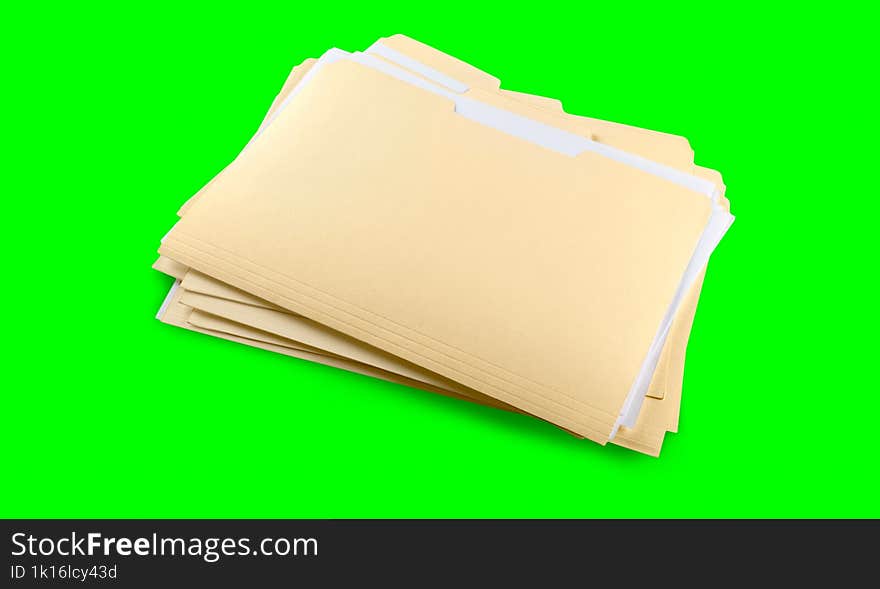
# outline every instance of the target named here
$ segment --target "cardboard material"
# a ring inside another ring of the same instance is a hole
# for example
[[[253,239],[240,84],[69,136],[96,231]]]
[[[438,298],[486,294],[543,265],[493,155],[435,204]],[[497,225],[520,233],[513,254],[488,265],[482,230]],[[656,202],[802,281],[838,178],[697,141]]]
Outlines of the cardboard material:
[[[295,69],[250,146],[180,211],[184,219],[166,236],[156,268],[185,280],[162,315],[190,309],[183,324],[188,328],[376,370],[460,398],[529,413],[603,444],[606,440],[657,455],[666,430],[676,430],[684,354],[707,257],[731,221],[718,173],[693,166],[690,146],[680,138],[563,114],[559,102],[502,90],[495,79],[399,35],[379,41],[362,55],[338,53]],[[368,235],[353,219],[388,231],[358,251],[344,248]],[[574,343],[596,354],[589,372],[571,362]],[[464,230],[457,243],[444,242],[438,228],[457,224]],[[538,209],[525,194],[546,194],[559,211]],[[527,235],[542,245],[539,251],[522,249],[514,235]],[[373,170],[395,155],[388,177],[377,178]],[[467,286],[482,286],[490,297],[467,297]],[[308,226],[303,219],[342,221],[335,226]],[[430,259],[433,276],[413,264],[421,257]],[[355,86],[361,95],[332,98],[333,94]],[[553,350],[551,331],[559,333],[564,349]],[[651,248],[666,226],[667,243]],[[626,316],[625,334],[610,327]],[[571,293],[545,288],[556,283],[571,287]],[[579,290],[591,309],[575,303]],[[285,242],[281,250],[265,247],[272,241]],[[565,326],[593,329],[567,334]],[[578,233],[572,221],[580,217],[584,233]],[[408,250],[393,249],[395,240],[405,242]],[[599,252],[600,236],[612,250]],[[454,187],[449,173],[466,183]],[[538,337],[509,337],[519,332]]]
[[[645,343],[652,342],[712,214],[711,201],[702,194],[593,151],[580,151],[574,158],[510,136],[458,114],[454,102],[353,61],[339,60],[311,72],[312,83],[287,99],[289,104],[239,158],[235,167],[212,183],[167,237],[161,248],[175,259],[247,291],[421,365],[451,379],[600,442],[607,441],[645,359]],[[511,326],[533,334],[572,331],[570,321],[590,334],[572,334],[567,350],[588,350],[595,362],[589,371],[541,352],[551,341],[510,343]],[[566,288],[562,312],[549,317],[539,309],[556,305],[553,286]],[[490,296],[473,300],[465,289],[449,292],[454,284],[485,288]],[[374,172],[384,158],[395,158],[397,167],[382,178]],[[459,243],[436,248],[443,234],[455,226]],[[542,250],[524,250],[519,236],[532,233]],[[536,191],[554,198],[549,208],[533,198]],[[333,219],[333,229],[314,230],[318,219]],[[523,280],[523,261],[541,270]],[[626,335],[610,316],[627,316]],[[437,277],[444,278],[443,296],[426,296],[438,288]],[[484,323],[478,333],[470,327],[479,315]],[[421,192],[417,207],[406,197]],[[359,87],[360,93],[345,95],[344,88]],[[375,289],[376,284],[394,284],[396,289]],[[601,247],[601,258],[589,259]]]
[[[590,121],[599,129],[604,140],[616,147],[627,147],[634,153],[656,160],[677,152],[681,155],[672,161],[673,165],[685,170],[692,166],[692,150],[683,138],[593,119],[585,119]],[[676,320],[669,339],[661,354],[661,358],[647,394],[656,398],[663,398],[668,386],[678,387],[677,395],[681,394],[679,380],[666,378],[666,373],[670,368],[670,355],[683,363],[689,330],[683,330],[676,326],[692,324],[693,317]],[[431,48],[400,35],[381,40],[367,51],[386,45],[392,45],[395,51],[415,53],[427,61],[427,67],[436,68],[434,79],[445,80],[449,86],[463,86],[439,71],[445,61],[453,59]],[[266,117],[267,121],[310,67],[314,60],[308,60],[303,65],[296,67]],[[501,90],[501,92],[549,110],[561,111],[561,103],[540,97]],[[471,67],[469,81],[479,87],[490,88],[497,87],[497,79]],[[720,184],[720,175],[710,170],[697,168],[695,173]],[[655,139],[644,148],[634,141],[639,136],[650,136],[666,141],[666,145]],[[688,298],[698,298],[701,279],[689,293]],[[684,308],[695,309],[695,304],[687,304]],[[683,373],[683,366],[678,366],[677,374]],[[412,59],[405,55],[397,59]],[[378,53],[388,55],[383,50]]]

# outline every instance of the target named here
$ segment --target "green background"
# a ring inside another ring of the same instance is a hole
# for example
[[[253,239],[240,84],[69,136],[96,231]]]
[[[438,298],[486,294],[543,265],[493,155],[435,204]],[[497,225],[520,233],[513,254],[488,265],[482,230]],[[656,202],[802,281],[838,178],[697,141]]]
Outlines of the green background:
[[[875,14],[837,2],[834,11],[809,11],[801,6],[708,2],[681,7],[624,3],[385,3],[166,4],[64,8],[43,4],[24,14],[24,3],[2,9],[4,274],[3,387],[0,415],[0,516],[212,517],[507,516],[878,516],[878,461],[876,163]],[[690,138],[698,163],[722,171],[737,220],[711,261],[689,348],[680,433],[668,436],[660,459],[575,439],[543,423],[233,344],[161,324],[153,317],[171,281],[151,269],[159,239],[175,221],[176,208],[229,162],[251,136],[292,66],[333,46],[359,51],[381,36],[402,32],[498,75],[506,88],[562,98],[568,111],[683,135]]]

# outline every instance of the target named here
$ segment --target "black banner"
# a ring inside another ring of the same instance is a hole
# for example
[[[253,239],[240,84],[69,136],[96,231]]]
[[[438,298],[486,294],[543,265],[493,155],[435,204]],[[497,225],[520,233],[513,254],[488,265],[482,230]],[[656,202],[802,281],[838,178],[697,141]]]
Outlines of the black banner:
[[[392,583],[416,586],[452,583],[459,585],[514,583],[542,586],[555,582],[588,586],[600,582],[658,582],[664,586],[689,579],[715,584],[721,581],[790,583],[798,578],[837,584],[871,569],[876,556],[877,522],[818,521],[671,521],[421,520],[2,520],[5,588],[62,585],[133,587],[249,586],[260,587],[329,586],[356,583]]]

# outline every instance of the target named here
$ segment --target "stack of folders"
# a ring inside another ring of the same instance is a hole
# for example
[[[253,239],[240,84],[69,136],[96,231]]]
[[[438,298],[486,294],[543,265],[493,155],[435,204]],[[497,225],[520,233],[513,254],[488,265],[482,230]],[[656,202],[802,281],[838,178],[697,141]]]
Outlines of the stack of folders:
[[[294,68],[256,134],[239,156],[180,209],[178,221],[162,241],[155,268],[178,279],[158,313],[163,322],[279,353],[542,419],[576,436],[658,456],[666,431],[677,431],[685,351],[708,259],[733,220],[719,172],[697,166],[686,138],[566,113],[556,100],[501,89],[499,79],[403,35],[382,38],[361,53],[333,49]]]

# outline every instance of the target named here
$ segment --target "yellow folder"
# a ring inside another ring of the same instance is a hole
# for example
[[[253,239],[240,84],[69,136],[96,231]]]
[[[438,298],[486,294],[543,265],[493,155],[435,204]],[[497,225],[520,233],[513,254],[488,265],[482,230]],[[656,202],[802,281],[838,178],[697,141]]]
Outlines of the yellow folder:
[[[672,363],[677,363],[683,367],[684,347],[691,322],[686,318],[682,321],[677,317],[670,337],[664,349],[663,357],[658,365],[649,395],[662,397],[665,389],[670,386],[667,382],[670,378],[664,378],[664,372],[669,370],[669,356],[677,358]],[[626,145],[632,149],[636,147],[632,142],[632,137],[639,134],[670,140],[679,147],[684,145],[685,150],[678,149],[686,155],[682,159],[689,159],[692,153],[686,143],[680,138],[659,133],[647,131],[600,121],[595,121],[601,126],[603,125],[610,128],[620,128],[622,132],[603,133],[606,139],[624,146],[628,140],[630,144]],[[547,109],[559,111],[561,106],[558,101],[511,92],[504,90],[497,90],[498,85],[497,80],[471,68],[477,75],[469,77],[470,82],[479,84],[487,80],[482,86],[486,88],[494,88],[500,93],[515,97],[522,101],[540,106]],[[396,42],[396,49],[408,50],[412,53],[422,50],[421,57],[425,58],[434,65],[438,65],[435,58],[432,62],[432,57],[440,56],[440,62],[443,58],[452,59],[432,49],[400,36],[394,38],[381,40],[380,42],[394,47]],[[642,411],[646,416],[661,414],[673,417],[665,419],[670,422],[666,429],[674,431],[677,426],[678,404],[677,400],[670,404],[662,411],[657,411],[662,404],[649,405]],[[273,104],[274,110],[301,77],[301,75],[291,75],[282,92]],[[675,149],[663,149],[658,152],[657,148],[662,147],[655,142],[647,141],[648,148],[639,146],[636,149],[641,149],[644,155],[650,155],[651,148],[662,155],[655,159],[661,159],[663,154],[675,153]],[[692,291],[689,302],[691,304],[683,304],[683,314],[690,308],[690,320],[692,319],[694,309],[700,286],[696,285]],[[163,262],[167,264],[171,261],[160,259],[157,268],[182,278],[186,269],[180,265],[175,269],[161,267]],[[681,369],[672,371],[672,381],[678,380],[677,393],[680,397]],[[218,317],[202,314],[202,325],[207,317],[213,317],[216,322]],[[314,60],[309,60],[303,67],[307,69]],[[641,419],[639,428],[644,429],[644,424]],[[226,326],[234,324],[228,321]],[[399,41],[403,41],[402,47]],[[415,45],[416,50],[412,50]],[[659,451],[658,447],[655,451]]]
[[[651,344],[713,210],[709,197],[593,151],[562,155],[457,114],[450,100],[353,62],[341,61],[324,66],[229,170],[210,185],[166,239],[161,249],[174,259],[508,403],[598,441],[607,441]],[[393,157],[396,167],[390,176],[379,176],[376,169]],[[506,338],[519,329],[531,334],[528,342]],[[360,242],[373,228],[384,230],[369,243]],[[626,330],[610,319],[627,316]],[[579,363],[568,362],[575,351],[584,354]],[[553,358],[541,353],[542,347],[555,347]],[[474,287],[484,289],[477,298],[468,295]],[[345,88],[358,87],[357,95],[345,95]],[[533,196],[546,193],[551,204]]]
[[[598,131],[593,137],[616,147],[623,148],[657,161],[664,160],[684,170],[691,166],[692,151],[684,138],[588,118]],[[662,399],[667,388],[675,388],[680,396],[681,381],[680,376],[683,372],[684,352],[693,317],[692,312],[690,317],[677,317],[659,363],[647,395]],[[418,56],[428,67],[452,69],[471,83],[483,88],[498,88],[498,80],[434,49],[401,35],[379,40],[374,46],[387,46],[403,54],[405,59],[413,55]],[[315,60],[308,60],[299,68],[295,68],[270,110],[270,116],[307,71]],[[502,90],[501,92],[550,110],[561,111],[560,101]],[[697,172],[720,183],[720,174],[707,170],[698,170]],[[689,298],[698,298],[701,279],[689,294]],[[695,301],[690,301],[684,308],[695,310]],[[670,358],[675,358],[675,365],[671,365]],[[644,137],[651,138],[644,144]],[[642,144],[637,140],[642,137]]]

